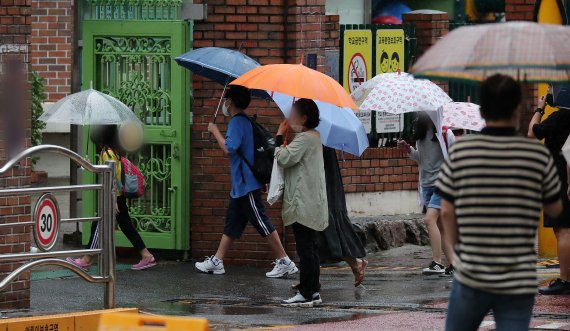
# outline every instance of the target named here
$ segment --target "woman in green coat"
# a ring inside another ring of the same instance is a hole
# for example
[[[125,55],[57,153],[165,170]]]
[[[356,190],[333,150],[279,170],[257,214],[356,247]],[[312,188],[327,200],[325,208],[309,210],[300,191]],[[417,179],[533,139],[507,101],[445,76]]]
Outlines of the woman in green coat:
[[[292,226],[295,238],[297,251],[300,261],[300,283],[298,287],[298,293],[293,297],[282,302],[283,306],[306,307],[311,307],[322,302],[319,292],[320,262],[317,241],[317,232],[325,230],[328,225],[328,210],[322,146],[319,132],[315,130],[319,123],[319,110],[314,101],[309,99],[300,99],[293,104],[289,120],[281,123],[277,136],[277,144],[281,146],[276,149],[275,160],[284,170],[284,188],[282,217],[285,226]],[[283,141],[283,135],[289,127],[297,133],[289,145],[281,145]]]

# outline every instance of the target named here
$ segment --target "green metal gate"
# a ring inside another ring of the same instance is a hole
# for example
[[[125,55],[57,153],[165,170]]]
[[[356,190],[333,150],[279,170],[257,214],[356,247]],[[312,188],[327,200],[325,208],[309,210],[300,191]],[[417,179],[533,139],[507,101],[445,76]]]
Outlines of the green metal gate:
[[[187,251],[189,247],[190,209],[189,185],[190,157],[190,85],[188,72],[175,63],[174,58],[190,49],[189,23],[179,19],[181,0],[88,0],[84,12],[83,31],[82,80],[84,89],[92,83],[94,88],[118,98],[132,109],[145,125],[145,147],[136,155],[129,156],[140,168],[147,182],[147,191],[144,197],[133,201],[129,205],[131,217],[148,248],[173,249]],[[83,199],[84,213],[88,215],[96,212],[94,194],[84,194]],[[130,247],[130,242],[117,230],[117,246]],[[90,144],[86,131],[84,131],[83,150]],[[91,161],[96,159],[93,146],[89,146]],[[94,177],[85,173],[84,180],[93,183]],[[84,227],[84,240],[89,236],[89,230]]]

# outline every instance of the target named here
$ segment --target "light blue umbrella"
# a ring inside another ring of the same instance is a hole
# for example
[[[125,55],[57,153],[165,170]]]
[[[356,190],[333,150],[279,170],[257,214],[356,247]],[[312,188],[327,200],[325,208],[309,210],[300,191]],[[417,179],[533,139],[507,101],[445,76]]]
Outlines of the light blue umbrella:
[[[227,84],[236,78],[256,67],[261,66],[258,62],[237,50],[217,47],[205,47],[192,50],[174,59],[181,66],[190,70],[194,73],[212,80],[223,85]]]
[[[241,45],[238,50],[216,47],[207,47],[195,49],[188,52],[175,58],[176,62],[181,66],[191,71],[196,74],[207,78],[220,84],[225,85],[214,115],[214,122],[217,117],[221,104],[222,99],[225,93],[228,84],[235,79],[245,73],[261,65],[259,63],[241,52]],[[265,91],[253,90],[252,94],[262,98],[267,98],[268,96]]]
[[[353,110],[347,107],[340,107],[327,103],[319,101],[314,101],[319,109],[321,122],[317,128],[321,136],[322,145],[329,147],[358,156],[360,156],[369,145],[369,143],[365,128],[359,119],[355,115]],[[274,101],[282,111],[286,118],[290,116],[291,107],[294,101],[294,97],[279,93],[274,93],[272,97]]]

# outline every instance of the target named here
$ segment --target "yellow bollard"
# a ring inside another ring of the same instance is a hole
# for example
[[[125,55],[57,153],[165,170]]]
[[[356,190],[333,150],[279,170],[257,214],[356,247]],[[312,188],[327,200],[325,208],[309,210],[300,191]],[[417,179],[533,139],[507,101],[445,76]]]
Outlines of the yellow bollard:
[[[166,316],[154,316],[139,314],[116,313],[102,315],[99,324],[99,331],[177,331],[181,330],[190,331],[209,331],[208,321],[207,319],[199,318],[190,318]]]

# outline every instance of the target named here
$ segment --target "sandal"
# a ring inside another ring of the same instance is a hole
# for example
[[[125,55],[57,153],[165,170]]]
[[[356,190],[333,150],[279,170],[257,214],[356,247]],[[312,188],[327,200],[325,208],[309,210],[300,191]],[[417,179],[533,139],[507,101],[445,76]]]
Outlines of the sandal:
[[[357,287],[362,284],[363,281],[365,276],[365,271],[368,264],[368,261],[364,259],[361,260],[361,265],[359,269],[355,272],[353,269],[353,273],[355,277],[355,281],[354,286]]]

